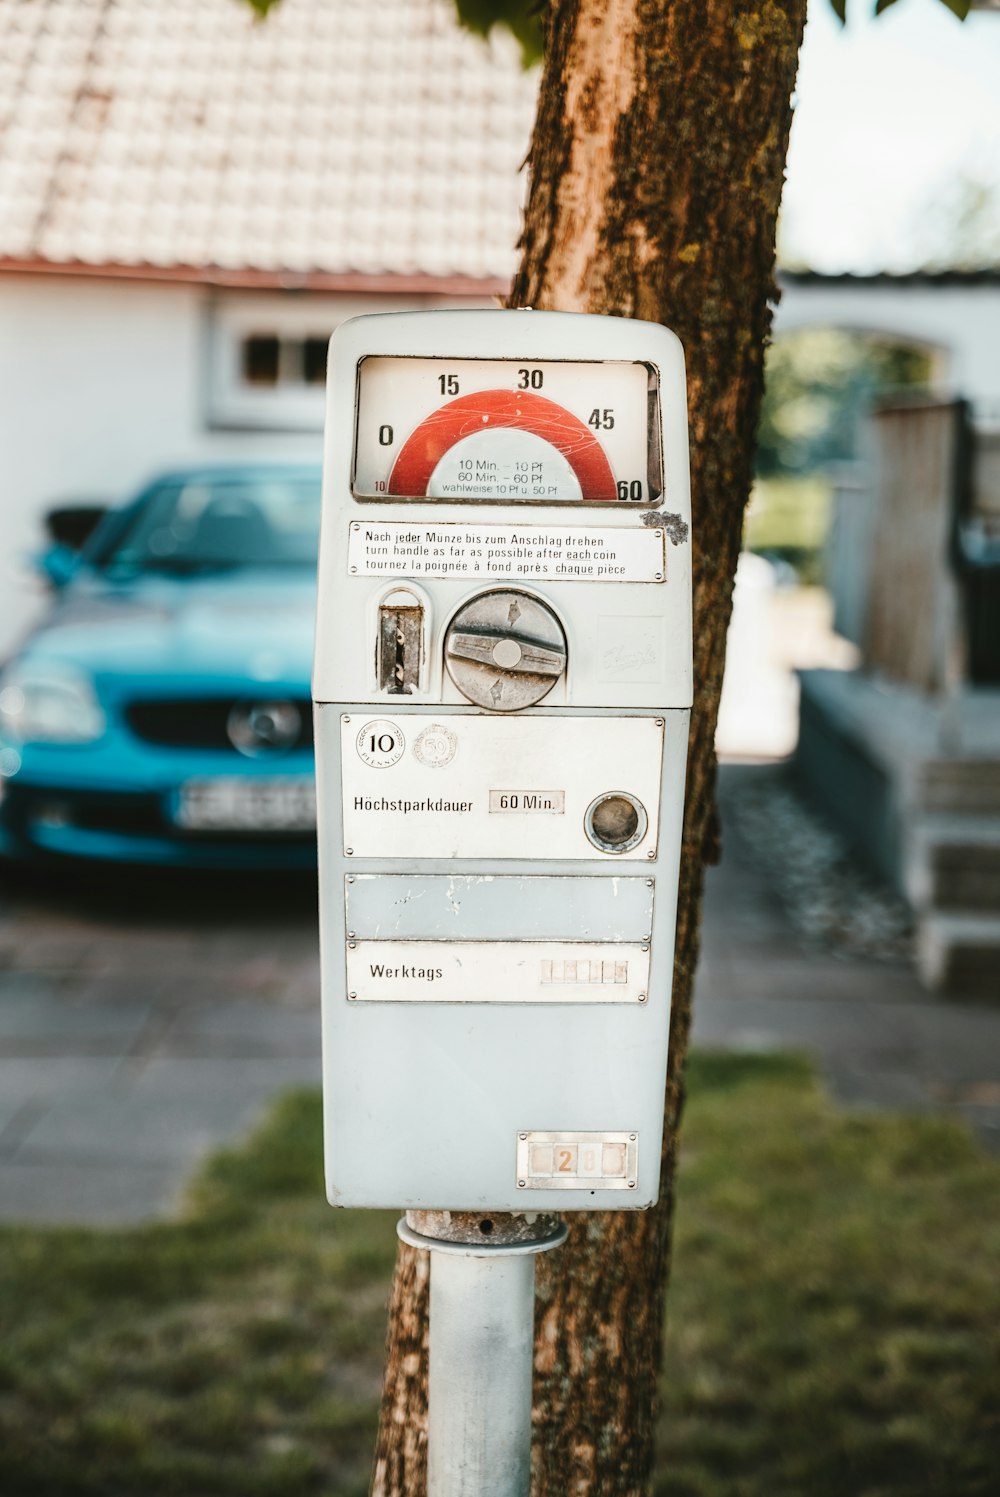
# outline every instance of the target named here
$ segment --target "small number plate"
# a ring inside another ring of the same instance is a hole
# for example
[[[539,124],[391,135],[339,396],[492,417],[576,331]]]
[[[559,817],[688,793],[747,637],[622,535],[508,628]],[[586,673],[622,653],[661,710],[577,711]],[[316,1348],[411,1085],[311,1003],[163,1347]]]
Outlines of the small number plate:
[[[636,1133],[620,1132],[566,1132],[533,1131],[517,1134],[517,1184],[520,1189],[634,1189],[637,1177],[638,1138]]]
[[[190,831],[205,832],[231,831],[242,832],[306,832],[314,830],[316,823],[315,783],[312,776],[297,775],[282,777],[225,777],[188,780],[179,787],[173,814],[175,824]]]

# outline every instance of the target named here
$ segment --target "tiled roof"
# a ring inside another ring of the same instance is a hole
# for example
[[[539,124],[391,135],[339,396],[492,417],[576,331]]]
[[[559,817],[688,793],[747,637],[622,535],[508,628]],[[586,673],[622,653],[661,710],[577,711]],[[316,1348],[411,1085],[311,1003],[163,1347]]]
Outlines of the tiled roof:
[[[506,36],[487,43],[457,27],[452,0],[283,0],[262,24],[244,0],[0,0],[0,260],[62,264],[309,275],[451,276],[507,279],[514,267],[524,175],[518,171],[528,146],[537,79],[522,71],[516,47]]]

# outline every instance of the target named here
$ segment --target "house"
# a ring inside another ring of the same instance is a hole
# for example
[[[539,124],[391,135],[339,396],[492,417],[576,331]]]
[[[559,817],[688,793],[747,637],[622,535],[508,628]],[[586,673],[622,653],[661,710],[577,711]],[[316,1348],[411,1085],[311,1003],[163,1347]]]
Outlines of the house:
[[[0,557],[0,659],[32,618],[42,594],[26,558],[42,544],[40,518],[56,502],[121,499],[157,470],[186,462],[262,458],[320,459],[326,340],[340,320],[364,312],[421,307],[493,305],[513,272],[536,85],[510,37],[483,40],[458,28],[452,0],[283,0],[264,22],[241,0],[0,0],[0,366],[4,543]]]
[[[924,340],[934,351],[942,389],[918,397],[886,399],[871,413],[868,468],[837,487],[827,570],[837,632],[859,647],[860,667],[849,671],[803,671],[796,766],[800,777],[865,858],[907,898],[915,913],[917,968],[928,987],[955,995],[1000,998],[1000,367],[995,356],[1000,330],[1000,274],[987,272],[871,279],[867,298],[857,282],[812,286],[812,305],[832,321],[830,299],[839,297],[840,322]],[[809,312],[808,282],[789,298],[801,316]]]

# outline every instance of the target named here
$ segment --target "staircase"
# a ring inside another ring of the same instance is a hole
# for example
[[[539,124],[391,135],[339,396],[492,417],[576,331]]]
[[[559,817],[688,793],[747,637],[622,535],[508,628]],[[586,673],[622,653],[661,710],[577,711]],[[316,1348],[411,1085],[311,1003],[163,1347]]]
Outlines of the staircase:
[[[916,960],[921,979],[930,989],[955,997],[1000,1000],[1000,691],[972,691],[948,710],[946,722],[939,705],[926,696],[859,672],[802,672],[801,737],[795,760],[799,774],[875,867],[902,889],[917,918]],[[954,740],[954,747],[944,749],[943,740]]]
[[[913,807],[904,866],[904,889],[917,914],[917,965],[922,979],[931,989],[1000,1000],[1000,764],[999,760],[924,764],[923,808]]]

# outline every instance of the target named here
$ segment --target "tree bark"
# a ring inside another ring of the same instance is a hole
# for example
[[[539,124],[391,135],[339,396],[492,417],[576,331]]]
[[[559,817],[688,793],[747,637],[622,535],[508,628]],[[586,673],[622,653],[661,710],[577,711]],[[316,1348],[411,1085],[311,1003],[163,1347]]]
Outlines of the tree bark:
[[[568,1243],[538,1262],[533,1471],[535,1497],[640,1497],[650,1480],[672,1222],[673,1194],[705,863],[715,858],[714,739],[735,570],[750,483],[773,286],[774,242],[806,0],[551,0],[546,29],[546,56],[530,157],[531,185],[512,305],[636,317],[664,323],[680,336],[687,356],[694,542],[694,709],[692,717],[678,913],[660,1202],[650,1212],[573,1215]],[[421,1497],[426,1488],[426,1256],[401,1247],[391,1298],[386,1374],[372,1497]]]

